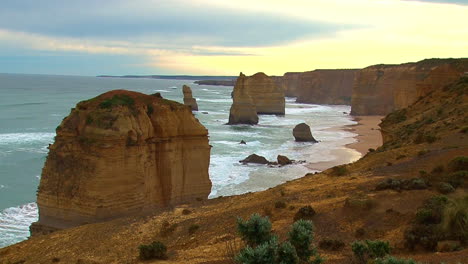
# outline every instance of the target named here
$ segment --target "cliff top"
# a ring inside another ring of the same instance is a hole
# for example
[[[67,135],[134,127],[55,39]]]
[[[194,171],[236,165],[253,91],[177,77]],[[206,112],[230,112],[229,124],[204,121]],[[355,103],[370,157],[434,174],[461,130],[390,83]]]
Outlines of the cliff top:
[[[400,64],[378,64],[366,67],[365,69],[374,68],[382,69],[389,68],[397,66],[415,66],[418,68],[428,68],[438,66],[445,64],[451,65],[457,68],[464,69],[468,69],[468,58],[433,58],[429,59],[425,59],[417,62],[411,62]]]

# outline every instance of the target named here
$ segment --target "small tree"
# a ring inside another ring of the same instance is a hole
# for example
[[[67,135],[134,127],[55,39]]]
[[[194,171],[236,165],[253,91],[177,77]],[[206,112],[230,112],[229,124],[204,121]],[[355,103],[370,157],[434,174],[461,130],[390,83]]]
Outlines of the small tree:
[[[245,221],[240,218],[237,219],[237,227],[238,231],[242,238],[249,246],[254,247],[266,242],[270,241],[271,237],[271,224],[268,217],[262,217],[258,214],[253,214],[249,220]]]
[[[359,263],[367,263],[368,258],[374,259],[378,259],[382,258],[386,256],[390,253],[390,247],[389,242],[382,241],[376,240],[375,241],[365,240],[364,242],[360,241],[355,241],[351,246],[355,257]]]
[[[270,241],[263,243],[258,246],[254,248],[247,246],[245,249],[241,250],[239,254],[235,257],[236,262],[244,264],[271,264],[276,263],[277,256],[278,244],[276,237],[273,237]]]
[[[139,248],[139,255],[140,259],[144,260],[155,259],[167,259],[167,248],[163,243],[158,241],[155,241],[150,244],[146,245],[140,245]]]
[[[278,251],[278,263],[281,264],[295,264],[299,263],[299,259],[295,248],[290,242],[286,241],[279,246]]]

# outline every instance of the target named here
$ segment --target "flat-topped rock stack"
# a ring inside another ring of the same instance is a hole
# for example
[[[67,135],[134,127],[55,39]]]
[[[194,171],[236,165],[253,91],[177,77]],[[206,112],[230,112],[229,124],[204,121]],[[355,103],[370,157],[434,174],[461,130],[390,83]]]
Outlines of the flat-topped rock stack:
[[[248,124],[253,125],[258,123],[258,119],[257,110],[253,101],[247,90],[249,88],[244,84],[247,78],[244,74],[240,73],[235,86],[232,93],[233,104],[231,106],[230,111],[229,120],[228,124]]]
[[[251,97],[253,101],[256,108],[257,114],[266,114],[285,115],[285,98],[284,89],[280,86],[271,78],[264,73],[260,72],[249,77],[245,77],[244,81],[242,82],[245,87],[244,88]]]
[[[190,106],[192,111],[198,111],[198,106],[195,98],[193,98],[192,91],[190,87],[186,85],[183,85],[183,89],[182,87],[184,98],[183,97],[184,105]]]
[[[30,227],[32,235],[49,232],[60,229],[131,215],[149,212],[160,208],[207,198],[211,190],[211,183],[208,173],[210,154],[207,129],[197,120],[186,106],[160,97],[122,90],[118,90],[105,93],[95,98],[80,102],[62,122],[58,128],[55,141],[50,147],[38,190],[37,201],[39,209],[39,220]]]

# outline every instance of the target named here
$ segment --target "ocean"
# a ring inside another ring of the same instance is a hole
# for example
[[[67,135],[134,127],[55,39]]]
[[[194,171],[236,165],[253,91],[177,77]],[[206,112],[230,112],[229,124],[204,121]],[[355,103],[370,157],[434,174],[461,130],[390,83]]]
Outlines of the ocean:
[[[210,198],[260,191],[303,176],[307,173],[319,171],[313,169],[314,165],[326,162],[336,165],[357,160],[361,154],[344,146],[355,141],[353,133],[345,130],[343,126],[356,124],[349,115],[350,106],[340,105],[328,105],[296,104],[294,98],[286,98],[286,116],[260,115],[259,125],[254,126],[240,125],[230,126],[226,125],[232,100],[230,96],[233,87],[201,85],[193,84],[193,81],[151,79],[105,78],[73,76],[30,75],[16,74],[0,74],[0,248],[25,240],[29,235],[29,224],[37,220],[36,191],[40,180],[41,170],[47,155],[47,146],[52,143],[55,135],[55,129],[61,121],[79,101],[89,99],[109,90],[124,89],[136,91],[148,94],[159,92],[165,98],[183,103],[182,85],[186,84],[190,86],[199,106],[199,111],[193,113],[209,131],[210,143],[212,147],[210,169],[209,173],[213,184]],[[278,167],[270,167],[263,165],[242,165],[238,161],[254,153],[264,156],[268,159],[275,161],[278,154],[297,160],[304,160],[308,163]],[[321,142],[315,144],[295,142],[292,133],[293,126],[305,122],[311,126],[313,136]],[[238,144],[243,139],[247,144]]]

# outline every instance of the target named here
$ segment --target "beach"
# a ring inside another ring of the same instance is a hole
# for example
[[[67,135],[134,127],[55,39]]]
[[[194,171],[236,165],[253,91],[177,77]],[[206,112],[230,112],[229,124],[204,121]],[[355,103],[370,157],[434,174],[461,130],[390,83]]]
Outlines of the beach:
[[[348,131],[352,132],[357,134],[356,138],[357,142],[346,145],[346,147],[353,149],[361,153],[363,157],[371,148],[375,149],[382,145],[382,137],[380,131],[379,124],[384,117],[385,116],[355,116],[354,119],[359,124],[348,126]]]

